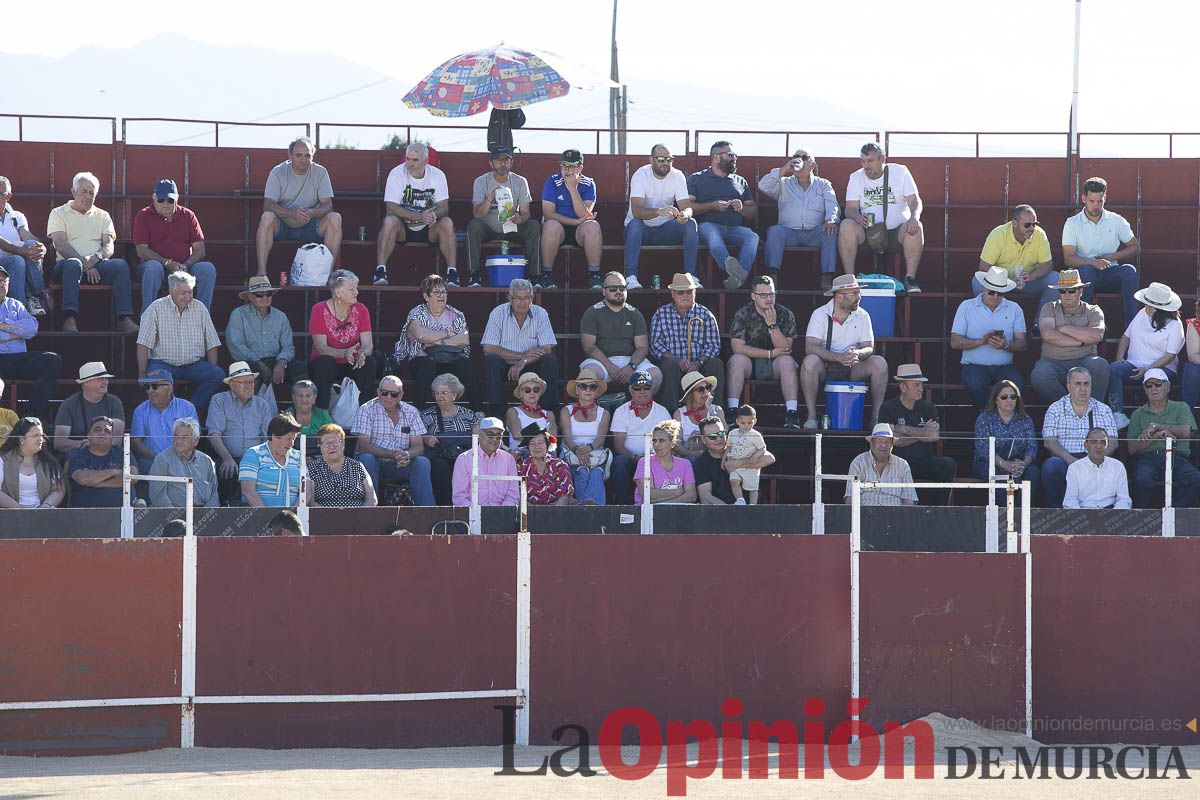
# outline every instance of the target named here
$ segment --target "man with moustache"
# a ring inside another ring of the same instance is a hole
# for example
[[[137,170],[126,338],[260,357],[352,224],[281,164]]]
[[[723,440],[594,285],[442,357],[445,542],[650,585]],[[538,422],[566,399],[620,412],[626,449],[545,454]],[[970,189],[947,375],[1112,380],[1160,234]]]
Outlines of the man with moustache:
[[[490,153],[491,171],[476,178],[473,184],[472,197],[473,218],[468,222],[466,229],[469,273],[468,286],[481,287],[482,244],[499,239],[521,245],[527,260],[526,275],[532,280],[542,281],[540,254],[541,224],[534,218],[530,207],[532,200],[527,179],[512,171],[513,151],[507,147],[498,147]]]
[[[748,225],[758,214],[747,180],[737,173],[737,155],[730,142],[722,140],[714,143],[710,148],[711,165],[708,169],[691,174],[687,182],[690,202],[699,225],[699,234],[708,248],[713,259],[728,274],[723,286],[730,290],[740,288],[750,273],[759,246],[759,235]],[[739,254],[736,258],[729,254],[729,246],[738,248]]]
[[[869,142],[860,149],[861,168],[850,175],[845,198],[845,217],[839,225],[838,246],[844,272],[853,275],[858,251],[866,246],[866,230],[872,223],[870,215],[874,215],[874,223],[884,222],[888,228],[886,253],[903,253],[906,271],[905,286],[909,294],[922,291],[916,279],[924,244],[923,228],[920,218],[923,207],[915,181],[907,167],[900,164],[885,164],[886,158],[878,143]],[[882,197],[885,168],[888,180],[888,198]]]
[[[686,178],[680,170],[673,167],[673,157],[668,147],[660,143],[652,148],[650,161],[635,172],[630,181],[630,203],[625,222],[625,271],[627,287],[630,291],[642,288],[637,276],[640,249],[644,245],[682,245],[684,271],[694,277],[698,250],[698,225],[694,219]]]

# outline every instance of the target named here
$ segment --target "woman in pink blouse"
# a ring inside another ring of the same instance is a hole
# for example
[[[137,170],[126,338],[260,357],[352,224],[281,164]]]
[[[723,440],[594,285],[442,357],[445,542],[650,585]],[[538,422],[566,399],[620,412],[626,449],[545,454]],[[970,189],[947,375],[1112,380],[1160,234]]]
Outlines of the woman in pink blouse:
[[[644,471],[648,460],[650,471],[650,499],[651,504],[664,503],[696,503],[698,495],[692,465],[687,459],[675,455],[673,451],[679,437],[681,425],[677,420],[666,420],[655,425],[651,432],[652,456],[640,459],[634,474],[635,504],[643,503],[642,492]]]
[[[370,315],[366,306],[357,302],[359,280],[353,272],[339,269],[333,272],[329,281],[332,298],[316,304],[311,311],[308,328],[312,341],[308,373],[317,387],[317,408],[329,409],[331,386],[348,376],[354,380],[364,398],[373,395],[378,369],[378,357],[374,349]]]
[[[528,450],[529,455],[518,462],[518,472],[526,481],[528,504],[533,505],[568,505],[574,494],[574,488],[569,469],[566,463],[550,454],[550,447],[558,442],[554,437],[534,423],[523,429],[522,447]]]
[[[464,404],[473,410],[479,410],[478,392],[479,380],[470,362],[469,339],[465,316],[458,310],[448,304],[448,286],[444,277],[433,273],[422,280],[420,287],[424,302],[410,310],[404,325],[404,335],[395,346],[396,360],[408,360],[412,386],[411,391],[406,391],[406,400],[422,410],[431,403],[431,384],[435,375],[449,373],[458,378],[466,388]]]

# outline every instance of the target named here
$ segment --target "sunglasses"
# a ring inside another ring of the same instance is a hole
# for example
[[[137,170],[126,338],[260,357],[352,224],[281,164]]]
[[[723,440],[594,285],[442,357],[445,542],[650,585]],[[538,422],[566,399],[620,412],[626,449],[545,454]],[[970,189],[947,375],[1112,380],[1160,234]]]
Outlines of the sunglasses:
[[[146,391],[153,391],[159,389],[169,384],[161,383],[155,383],[151,384],[147,384],[145,387]]]
[[[268,292],[255,292],[251,294],[257,298],[264,299],[264,298],[268,299],[272,297],[274,293]]]
[[[1002,394],[997,396],[997,400],[1014,400],[1018,397],[1014,394]]]
[[[731,158],[737,158],[737,153],[731,150],[727,151],[719,152],[713,155],[722,156],[727,156]]]
[[[726,437],[726,432],[722,430],[716,432],[704,434],[705,438],[711,440],[717,440],[722,439]]]
[[[1071,294],[1076,294],[1079,290],[1079,288],[1075,288],[1065,289],[1060,288],[1058,291],[1060,295]]]
[[[177,201],[172,198],[160,199],[156,198],[159,203],[171,205],[175,205]]]
[[[1037,226],[1037,222],[1024,222],[1026,223],[1021,223],[1021,227],[1025,229],[1031,229]]]
[[[1001,294],[1000,292],[992,290],[987,290],[986,293],[987,296],[996,296]]]
[[[701,384],[703,385],[698,386],[693,389],[693,393],[711,393],[712,389],[706,384]]]
[[[666,164],[673,163],[674,160],[673,157],[667,156],[669,157],[654,157],[654,161],[661,164]]]
[[[630,386],[631,391],[652,391],[652,386],[638,385],[640,386]]]
[[[614,292],[624,292],[628,289],[625,285],[613,285],[609,286],[605,286],[604,289],[605,291]]]
[[[811,156],[806,154],[804,155],[795,156],[792,158],[799,160],[803,162],[807,162],[811,160]]]
[[[1163,383],[1165,382],[1154,380],[1144,383],[1144,386],[1148,388],[1159,388],[1167,384]]]
[[[385,396],[388,397],[397,398],[401,396],[401,392],[396,390],[384,390],[380,389],[379,393],[381,397]]]
[[[578,391],[596,391],[599,387],[598,383],[584,383],[576,382],[575,386]]]
[[[527,386],[521,388],[522,393],[530,394],[533,393],[540,393],[542,390],[540,386]]]

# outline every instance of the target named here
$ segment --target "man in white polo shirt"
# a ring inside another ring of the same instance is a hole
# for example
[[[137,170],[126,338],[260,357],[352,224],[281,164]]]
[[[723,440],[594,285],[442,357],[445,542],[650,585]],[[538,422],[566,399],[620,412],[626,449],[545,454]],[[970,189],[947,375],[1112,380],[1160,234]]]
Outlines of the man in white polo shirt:
[[[1136,267],[1129,263],[1140,254],[1141,248],[1128,221],[1122,216],[1105,209],[1107,182],[1101,177],[1091,177],[1084,182],[1081,194],[1082,210],[1064,223],[1062,241],[1065,266],[1078,269],[1081,279],[1092,284],[1084,293],[1084,300],[1090,302],[1095,291],[1120,293],[1122,300],[1124,319],[1124,327],[1128,327],[1140,309],[1134,295],[1138,288],[1138,276]]]
[[[680,170],[673,167],[673,157],[666,144],[656,144],[652,150],[649,164],[639,167],[630,180],[630,202],[624,225],[626,283],[629,291],[642,288],[637,278],[637,272],[640,250],[643,245],[682,245],[684,272],[695,276],[698,247],[698,224],[693,218],[686,178]]]
[[[834,299],[812,312],[806,332],[805,356],[801,365],[801,385],[808,413],[804,429],[817,429],[816,401],[818,392],[826,380],[868,382],[872,403],[872,412],[867,425],[874,425],[878,419],[888,380],[888,364],[882,356],[874,354],[873,328],[870,316],[860,305],[861,288],[854,275],[840,275],[833,281],[831,289],[823,294]]]

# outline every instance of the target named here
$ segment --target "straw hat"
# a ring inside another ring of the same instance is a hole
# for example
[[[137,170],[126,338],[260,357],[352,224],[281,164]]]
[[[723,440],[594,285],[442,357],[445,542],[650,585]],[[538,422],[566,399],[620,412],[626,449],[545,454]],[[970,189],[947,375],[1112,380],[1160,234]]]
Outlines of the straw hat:
[[[1009,278],[1008,271],[1002,267],[992,266],[985,272],[976,272],[975,277],[985,289],[1002,293],[1006,293],[1016,288],[1016,283]]]
[[[908,381],[927,382],[928,380],[923,374],[919,364],[903,364],[898,367],[894,378],[897,382],[904,381]]]
[[[227,377],[223,379],[225,384],[230,384],[233,379],[245,376],[255,376],[258,374],[249,367],[248,363],[244,361],[239,361],[231,364],[229,368]]]
[[[594,382],[598,384],[597,392],[596,393],[598,397],[606,393],[608,386],[607,382],[597,376],[594,372],[589,369],[581,369],[576,379],[569,380],[566,385],[566,391],[567,395],[574,398],[578,398],[576,385],[578,381],[588,382]]]
[[[671,282],[667,288],[674,291],[687,291],[701,288],[700,282],[692,275],[688,273],[675,273]]]
[[[1072,269],[1059,270],[1059,276],[1057,284],[1057,288],[1061,289],[1082,288],[1092,284],[1089,282],[1082,282],[1078,270]]]
[[[894,439],[895,437],[891,424],[885,423],[877,423],[873,428],[869,436],[864,437],[868,442],[872,439],[878,437],[885,437]]]
[[[96,362],[88,362],[79,368],[79,377],[76,382],[82,384],[91,380],[103,378],[111,378],[115,376],[109,372],[103,362],[98,361]]]
[[[682,393],[681,397],[686,399],[689,394],[701,383],[707,383],[711,391],[715,389],[719,380],[715,377],[705,376],[697,371],[693,371],[686,374],[681,380]]]
[[[248,280],[247,288],[239,293],[239,297],[245,301],[249,301],[252,294],[265,292],[273,294],[280,289],[272,286],[269,277],[265,276],[254,276]]]
[[[833,296],[836,292],[854,289],[862,289],[861,285],[859,284],[855,275],[851,274],[844,274],[836,277],[833,281],[830,289],[824,292],[824,296],[829,297]]]
[[[1170,312],[1178,310],[1182,304],[1181,298],[1167,284],[1152,282],[1148,287],[1134,293],[1134,298],[1138,301],[1151,307]]]
[[[527,384],[532,383],[539,384],[544,395],[547,388],[547,382],[534,372],[527,372],[520,375],[513,393],[517,399],[522,399],[521,387]]]

